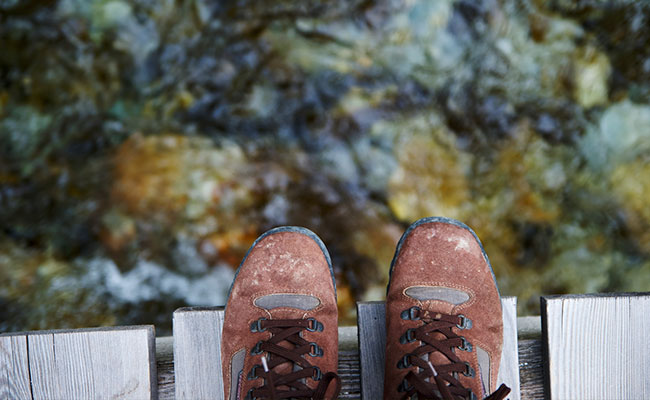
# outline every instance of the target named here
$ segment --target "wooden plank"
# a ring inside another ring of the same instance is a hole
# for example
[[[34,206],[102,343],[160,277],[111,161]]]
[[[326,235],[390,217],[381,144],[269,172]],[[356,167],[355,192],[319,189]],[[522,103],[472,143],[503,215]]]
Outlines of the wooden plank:
[[[9,398],[9,385],[8,374],[11,369],[12,359],[11,343],[10,338],[0,337],[0,399],[4,399]]]
[[[30,384],[30,375],[28,359],[28,351],[27,342],[25,336],[0,336],[0,371],[3,375],[0,379],[0,398],[15,399],[32,399]]]
[[[361,302],[357,304],[359,335],[359,345],[361,361],[361,390],[363,399],[373,399],[382,398],[383,394],[385,340],[385,307],[384,302]],[[512,391],[508,397],[513,400],[520,399],[519,370],[516,318],[516,298],[504,297],[502,301],[504,332],[504,341],[500,372],[499,373],[499,384],[504,383],[510,387]]]
[[[220,346],[224,314],[223,308],[182,308],[174,312],[173,317],[175,388],[176,399],[224,399],[223,390]]]
[[[22,340],[29,351],[25,353],[26,367],[31,379],[31,386],[27,380],[27,390],[34,399],[79,399],[102,398],[135,399],[157,398],[155,354],[155,337],[153,325],[128,327],[46,331],[8,334],[0,336],[0,340]],[[28,398],[19,396],[9,396],[13,398]],[[16,374],[19,369],[14,369],[12,374]],[[9,381],[14,379],[10,374]]]
[[[505,383],[511,390],[508,398],[512,400],[521,399],[520,388],[519,363],[518,350],[517,323],[517,297],[502,297],[503,341],[503,348],[498,377],[498,384]]]
[[[95,391],[94,384],[94,368],[84,368],[85,365],[92,365],[89,339],[87,333],[79,332],[76,334],[61,334],[54,338],[54,345],[49,349],[53,354],[56,364],[54,369],[57,373],[56,376],[51,376],[37,377],[37,379],[52,379],[56,381],[58,389],[57,395],[63,398],[86,399],[90,398]],[[50,393],[43,393],[42,397],[47,398]]]
[[[533,400],[547,398],[544,391],[543,364],[541,334],[541,323],[533,323],[540,328],[539,332],[527,327],[521,328],[521,321],[528,321],[529,325],[535,317],[519,317],[517,320],[520,384],[521,398],[525,400]],[[342,389],[339,399],[360,399],[360,366],[356,326],[339,327],[339,363],[338,372],[342,380]],[[158,374],[158,394],[160,400],[173,400],[175,389],[172,337],[162,337],[156,339],[156,358]]]
[[[158,389],[158,400],[175,400],[175,383],[174,370],[173,347],[173,337],[161,337],[156,339],[156,360],[158,375],[157,379]]]
[[[383,399],[386,334],[385,323],[385,304],[382,300],[372,302],[357,302],[358,333],[359,339],[359,351],[361,360],[360,369],[361,395],[361,399]]]
[[[35,334],[27,337],[30,348],[29,361],[35,379],[32,382],[32,391],[35,399],[46,399],[48,394],[57,393],[61,393],[59,385],[59,372],[56,365],[54,346],[54,334]]]
[[[540,338],[535,339],[518,340],[519,353],[520,391],[522,400],[544,399],[548,398],[545,392],[544,385],[543,366],[544,364],[543,359],[542,342]]]
[[[548,362],[546,372],[549,396],[553,399],[579,398],[586,399],[635,399],[650,398],[650,320],[647,315],[650,308],[650,294],[613,294],[611,295],[583,295],[551,296],[542,298],[542,325]]]
[[[342,387],[338,398],[339,400],[348,399],[360,399],[360,387],[359,354],[357,350],[339,350],[338,370],[338,374],[342,381]]]
[[[650,310],[650,296],[643,297],[629,297],[629,322],[630,330],[625,332],[625,336],[629,341],[629,356],[622,368],[623,374],[630,394],[645,399],[650,398],[650,316],[648,315]],[[627,374],[626,368],[632,370],[633,374]]]

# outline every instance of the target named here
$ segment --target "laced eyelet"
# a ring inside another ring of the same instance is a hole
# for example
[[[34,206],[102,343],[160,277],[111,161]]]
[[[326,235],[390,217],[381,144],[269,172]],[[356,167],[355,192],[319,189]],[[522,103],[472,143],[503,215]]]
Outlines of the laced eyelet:
[[[322,373],[319,367],[313,367],[313,373],[312,378],[314,381],[318,381],[321,380],[322,377]]]
[[[460,329],[471,329],[473,324],[472,325],[472,321],[468,318],[461,314],[461,315],[457,316],[459,317],[461,321],[460,324],[455,325]]]
[[[466,371],[463,371],[463,375],[469,377],[473,377],[475,376],[475,372],[468,362],[463,363],[466,365]]]
[[[258,397],[253,397],[252,393],[255,388],[251,388],[246,395],[244,400],[256,400],[257,398]]]
[[[462,345],[457,347],[463,351],[471,352],[473,351],[473,347],[471,343],[468,341],[467,341],[465,337],[461,337],[462,341]]]
[[[476,395],[470,390],[468,396],[468,400],[478,400]]]
[[[409,353],[405,355],[398,361],[397,368],[399,369],[403,369],[411,367],[412,365],[410,362],[409,357],[413,354]]]
[[[415,306],[412,307],[406,310],[402,311],[401,316],[402,319],[407,320],[418,320],[420,319],[419,314],[421,310],[419,307]]]
[[[406,392],[412,389],[412,386],[409,386],[407,381],[405,378],[400,384],[397,389],[398,392]]]
[[[314,357],[321,357],[325,354],[324,353],[323,349],[319,347],[317,343],[313,342],[311,342],[310,345],[310,351],[308,354],[309,356]]]
[[[250,353],[252,355],[258,355],[262,353],[261,346],[263,342],[261,341],[259,341],[253,348]]]
[[[261,323],[267,319],[262,317],[252,323],[251,324],[250,328],[251,332],[262,332],[266,331],[266,328],[262,328]]]
[[[324,327],[325,326],[314,318],[312,317],[307,319],[310,323],[306,329],[307,331],[314,332],[318,331],[319,332],[323,331]]]
[[[405,332],[405,334],[400,337],[400,343],[403,344],[410,343],[416,340],[415,337],[415,329],[411,328]]]
[[[256,373],[257,368],[261,368],[263,366],[259,365],[254,365],[251,370],[247,376],[247,379],[250,380],[254,380],[259,378]]]

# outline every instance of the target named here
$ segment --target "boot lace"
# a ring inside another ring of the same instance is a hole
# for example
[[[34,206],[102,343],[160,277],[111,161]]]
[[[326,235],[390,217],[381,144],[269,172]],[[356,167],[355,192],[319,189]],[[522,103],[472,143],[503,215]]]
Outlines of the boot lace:
[[[252,350],[250,355],[257,355],[267,351],[268,357],[262,357],[262,365],[254,365],[248,375],[249,380],[260,378],[264,378],[264,385],[250,390],[246,398],[251,400],[258,399],[313,399],[320,400],[325,398],[326,391],[333,381],[336,386],[334,397],[338,397],[341,386],[341,381],[337,374],[333,372],[322,373],[318,366],[313,366],[305,357],[322,357],[324,353],[323,349],[315,342],[307,342],[301,335],[302,331],[319,332],[323,331],[323,324],[312,318],[302,319],[271,320],[264,318],[260,318],[251,325],[251,332],[263,332],[268,330],[272,335],[268,340],[258,342]],[[275,367],[290,363],[290,368],[282,368],[292,372],[282,373],[274,372]],[[320,382],[314,390],[305,384],[305,379],[312,379]],[[279,345],[282,342],[288,343],[292,348]]]
[[[476,373],[469,363],[462,361],[456,354],[456,350],[467,351],[472,351],[472,345],[463,337],[457,334],[454,330],[471,329],[472,325],[471,321],[462,315],[453,315],[424,311],[417,307],[411,307],[401,313],[402,319],[421,320],[425,323],[421,327],[408,329],[400,339],[401,344],[408,343],[418,340],[422,344],[412,352],[404,355],[398,363],[397,368],[402,369],[418,366],[417,370],[412,369],[405,375],[404,379],[398,388],[399,392],[405,392],[402,399],[416,398],[420,400],[427,399],[443,400],[476,399],[475,394],[471,390],[464,387],[458,379],[459,374],[469,377],[475,377]],[[484,400],[503,400],[511,390],[502,384],[495,392],[488,396]],[[431,364],[429,353],[438,352],[445,356],[448,363]]]

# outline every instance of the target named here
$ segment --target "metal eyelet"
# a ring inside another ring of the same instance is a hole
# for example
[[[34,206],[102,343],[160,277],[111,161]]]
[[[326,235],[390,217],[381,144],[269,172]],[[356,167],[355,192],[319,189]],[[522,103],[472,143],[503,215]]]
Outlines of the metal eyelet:
[[[257,398],[258,397],[253,397],[252,393],[255,388],[251,388],[246,395],[244,399],[245,400],[256,400]]]
[[[473,324],[472,325],[472,321],[468,318],[461,314],[461,315],[457,316],[460,318],[461,322],[462,323],[455,325],[460,329],[471,329]]]
[[[250,353],[252,355],[258,355],[264,352],[261,349],[262,341],[259,341],[253,348]]]
[[[406,392],[412,389],[412,386],[409,386],[407,381],[405,378],[400,384],[397,389],[398,392]]]
[[[407,320],[420,320],[419,313],[421,310],[419,307],[415,306],[412,307],[406,310],[402,311],[401,316],[402,319]]]
[[[468,362],[463,363],[466,365],[466,371],[463,372],[463,375],[469,377],[473,377],[475,376],[475,372]]]
[[[312,378],[314,381],[318,381],[321,380],[322,376],[322,373],[319,367],[312,367],[314,368]]]
[[[313,342],[311,342],[310,345],[310,351],[308,354],[309,356],[316,357],[321,357],[325,354],[324,353],[323,349],[319,347],[317,343]]]
[[[400,337],[400,343],[403,344],[410,343],[416,340],[415,335],[415,329],[411,328],[405,332],[405,334]]]
[[[399,369],[403,369],[411,367],[412,365],[409,358],[409,357],[413,354],[409,353],[405,355],[398,361],[397,368]]]
[[[260,377],[256,375],[256,372],[257,368],[261,368],[263,366],[259,365],[254,365],[251,370],[247,376],[247,379],[250,380],[254,380]]]
[[[267,319],[262,317],[252,323],[251,324],[250,328],[251,332],[262,332],[266,331],[266,328],[262,328],[261,323]]]
[[[307,330],[311,332],[322,332],[325,326],[314,318],[312,317],[307,319],[310,323],[306,329]]]
[[[473,351],[473,347],[472,344],[463,337],[461,337],[462,341],[462,345],[457,347],[463,351],[471,352]]]

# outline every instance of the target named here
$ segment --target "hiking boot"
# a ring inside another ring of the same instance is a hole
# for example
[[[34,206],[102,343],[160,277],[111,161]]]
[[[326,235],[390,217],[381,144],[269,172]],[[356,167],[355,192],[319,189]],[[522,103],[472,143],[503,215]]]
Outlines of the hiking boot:
[[[225,311],[221,350],[225,400],[294,398],[305,399],[332,399],[337,397],[340,389],[340,380],[336,373],[338,361],[338,316],[334,277],[329,255],[321,240],[312,231],[297,227],[282,227],[268,231],[255,241],[240,265],[231,288]]]
[[[495,391],[502,349],[503,332],[501,302],[491,266],[479,240],[471,229],[458,221],[437,217],[420,219],[410,226],[400,240],[392,263],[386,303],[386,320],[387,334],[384,399],[412,398],[423,399],[503,399],[511,391],[504,385]]]

